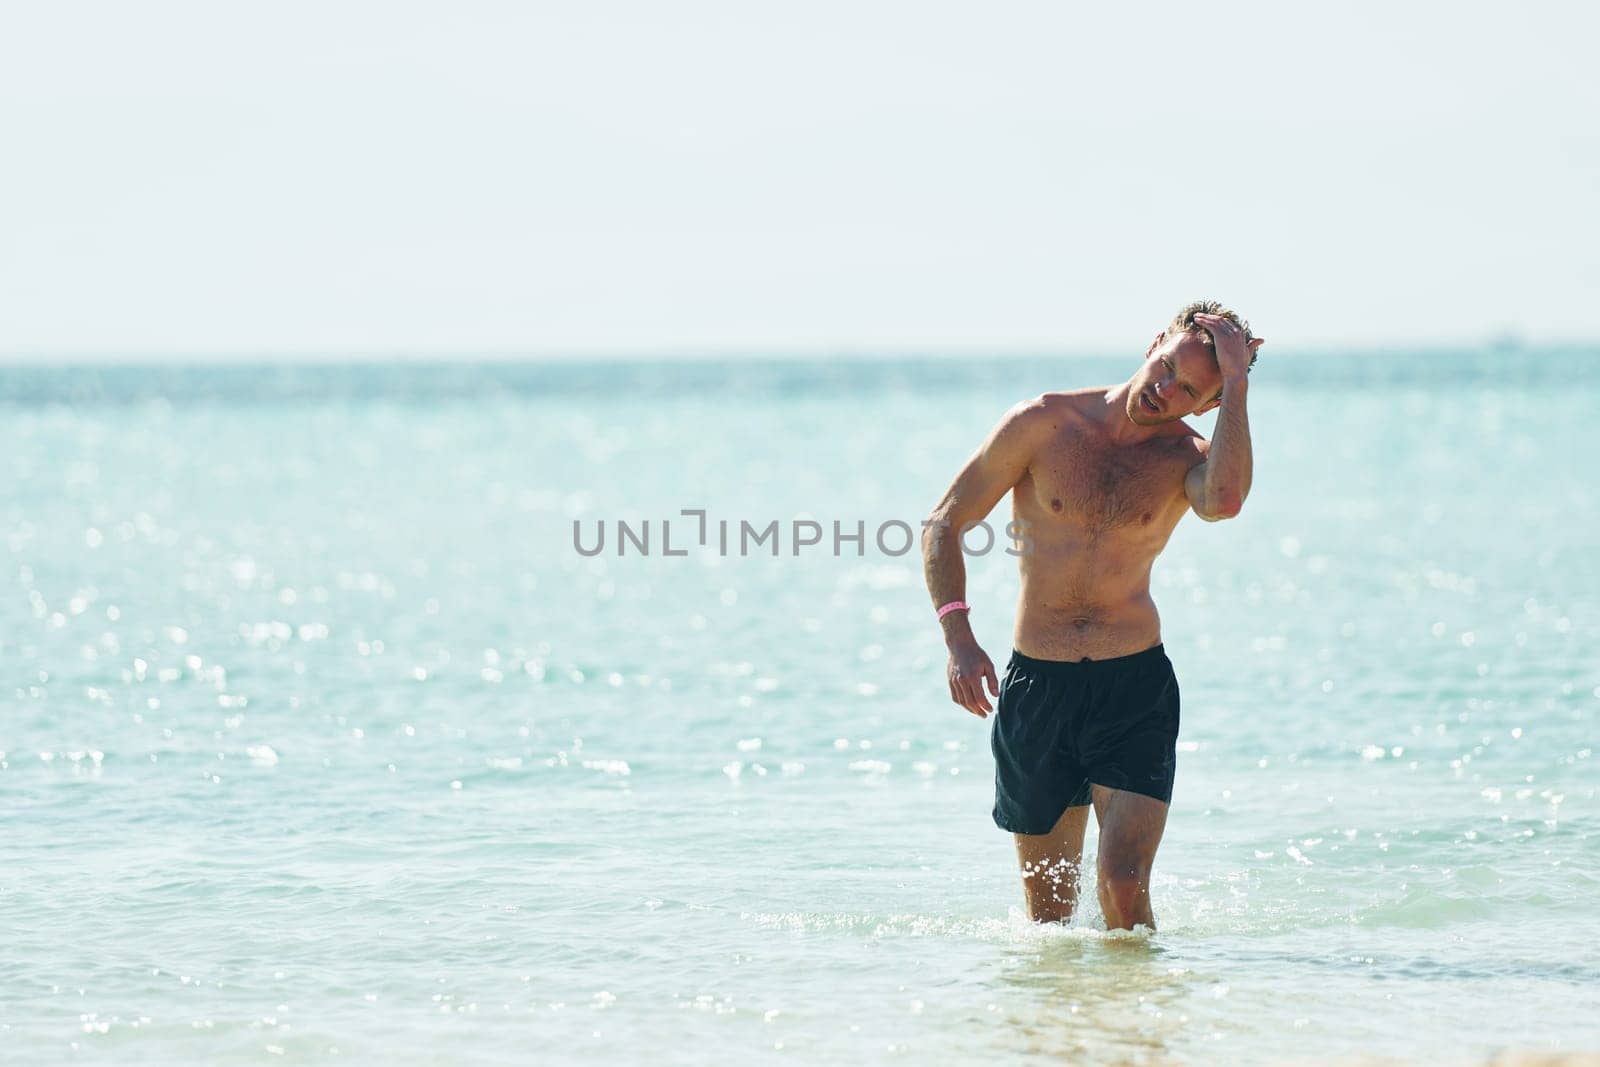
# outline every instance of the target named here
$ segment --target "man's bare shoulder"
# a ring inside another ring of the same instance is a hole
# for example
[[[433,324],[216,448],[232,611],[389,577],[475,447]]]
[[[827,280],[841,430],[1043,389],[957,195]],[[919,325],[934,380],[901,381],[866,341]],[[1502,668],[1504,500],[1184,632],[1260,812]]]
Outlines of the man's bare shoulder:
[[[1071,412],[1058,401],[1053,393],[1037,395],[1017,402],[1006,411],[985,441],[982,451],[998,455],[1012,456],[1022,463],[1030,462],[1035,454],[1045,448],[1071,416]]]
[[[1090,425],[1095,417],[1096,401],[1103,404],[1104,390],[1081,390],[1073,392],[1045,392],[1018,403],[1008,411],[1004,422],[1033,453],[1057,447],[1063,434]]]
[[[1065,394],[1051,393],[1042,393],[1015,403],[1006,413],[1005,420],[1031,430],[1046,431],[1059,425],[1063,418],[1070,416],[1073,408],[1062,399]]]
[[[1102,388],[1087,388],[1082,390],[1045,392],[1031,399],[1026,403],[1043,417],[1058,420],[1074,420],[1093,416],[1099,409],[1104,407],[1107,389]]]

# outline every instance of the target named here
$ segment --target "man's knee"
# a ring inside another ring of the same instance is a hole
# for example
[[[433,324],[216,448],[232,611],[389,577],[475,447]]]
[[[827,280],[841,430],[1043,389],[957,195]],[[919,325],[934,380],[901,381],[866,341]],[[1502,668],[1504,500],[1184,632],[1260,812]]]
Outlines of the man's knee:
[[[1149,887],[1150,865],[1139,857],[1130,855],[1102,854],[1097,865],[1100,897],[1107,906],[1115,909],[1121,917],[1142,911],[1141,903]]]

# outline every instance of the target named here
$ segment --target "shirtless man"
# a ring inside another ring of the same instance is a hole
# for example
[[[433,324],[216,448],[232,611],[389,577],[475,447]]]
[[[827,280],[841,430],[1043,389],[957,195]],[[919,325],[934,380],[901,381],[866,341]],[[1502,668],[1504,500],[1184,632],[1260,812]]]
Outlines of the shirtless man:
[[[1190,508],[1209,522],[1236,516],[1251,487],[1252,461],[1246,409],[1248,372],[1262,343],[1237,314],[1210,300],[1184,307],[1151,343],[1137,372],[1121,385],[1043,394],[1011,407],[957,476],[930,517],[923,539],[925,574],[949,649],[948,683],[952,700],[983,719],[999,703],[990,739],[996,762],[995,823],[1015,835],[1028,913],[1034,922],[1070,921],[1077,899],[1079,865],[1090,804],[1101,827],[1096,884],[1107,928],[1155,927],[1148,891],[1154,857],[1165,826],[1174,772],[1180,696],[1149,587],[1152,563]],[[960,533],[986,516],[1009,490],[1022,545],[1020,602],[1014,628],[1014,649],[1002,682],[969,626]],[[1209,442],[1181,420],[1220,407],[1214,438]]]

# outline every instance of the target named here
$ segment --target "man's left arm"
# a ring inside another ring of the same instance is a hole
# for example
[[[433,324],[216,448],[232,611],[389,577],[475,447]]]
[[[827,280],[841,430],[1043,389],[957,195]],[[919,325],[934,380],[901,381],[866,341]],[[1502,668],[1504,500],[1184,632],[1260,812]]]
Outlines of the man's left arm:
[[[1212,334],[1223,383],[1216,429],[1205,461],[1190,469],[1185,479],[1185,493],[1194,511],[1208,522],[1235,517],[1239,513],[1251,487],[1253,467],[1247,408],[1249,366],[1255,349],[1265,342],[1255,338],[1247,343],[1243,332],[1227,318],[1198,313],[1194,319]]]

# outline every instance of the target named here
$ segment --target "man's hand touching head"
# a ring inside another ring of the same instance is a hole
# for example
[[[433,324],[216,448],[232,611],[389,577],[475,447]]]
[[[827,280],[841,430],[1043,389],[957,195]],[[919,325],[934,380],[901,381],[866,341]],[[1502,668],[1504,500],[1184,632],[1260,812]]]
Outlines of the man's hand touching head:
[[[1266,341],[1254,336],[1248,322],[1236,312],[1213,300],[1198,300],[1186,305],[1175,314],[1162,334],[1163,339],[1184,334],[1194,336],[1211,349],[1224,378],[1237,374],[1246,374],[1256,361],[1257,351]]]

